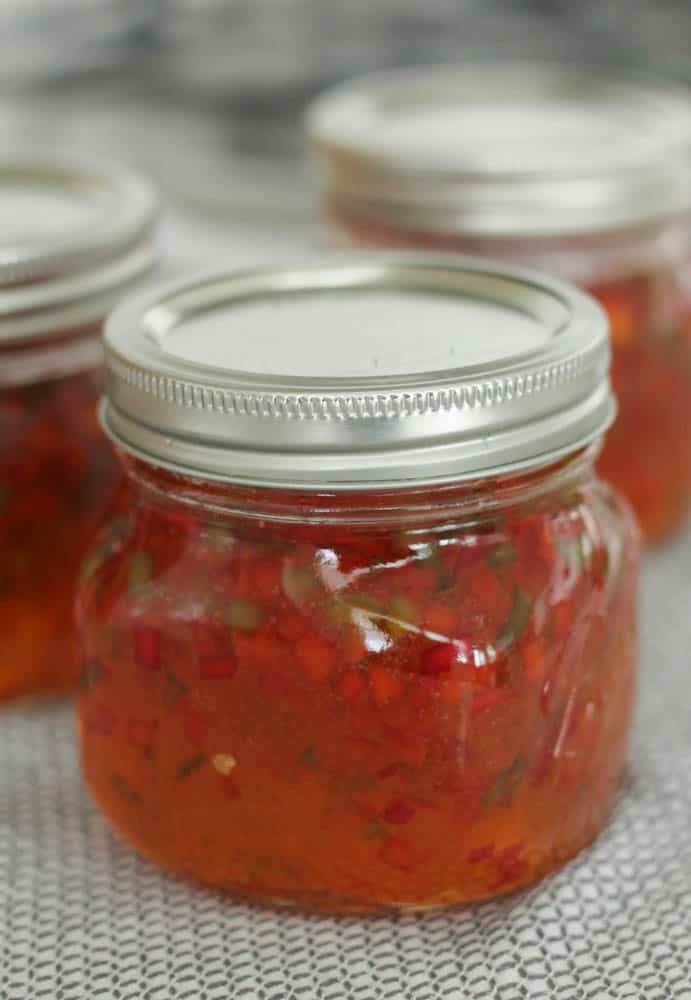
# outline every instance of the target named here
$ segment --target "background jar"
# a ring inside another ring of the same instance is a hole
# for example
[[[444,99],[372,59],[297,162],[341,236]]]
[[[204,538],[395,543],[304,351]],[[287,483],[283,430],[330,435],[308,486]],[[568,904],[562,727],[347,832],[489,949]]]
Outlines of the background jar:
[[[323,166],[326,214],[343,238],[363,246],[402,246],[471,252],[548,270],[583,286],[600,300],[609,314],[614,351],[612,378],[619,405],[618,421],[608,436],[600,462],[601,472],[631,500],[648,539],[661,537],[683,523],[691,502],[691,158],[691,102],[687,93],[564,66],[492,63],[488,65],[403,71],[354,81],[322,96],[311,109],[307,125]]]
[[[105,333],[110,388],[102,422],[118,448],[133,487],[129,509],[107,527],[83,574],[78,611],[86,668],[78,704],[86,781],[107,817],[143,854],[175,871],[251,899],[337,912],[434,907],[494,895],[527,884],[565,861],[595,836],[607,816],[624,765],[634,691],[637,535],[628,507],[592,470],[597,443],[612,416],[605,317],[593,302],[565,286],[477,262],[377,256],[276,271],[218,275],[140,298],[117,311]]]
[[[73,602],[79,566],[104,512],[117,498],[122,482],[120,470],[98,426],[96,403],[102,391],[101,325],[108,310],[151,269],[153,262],[152,230],[158,204],[153,191],[143,179],[103,164],[49,161],[30,156],[0,162],[0,211],[4,226],[0,239],[0,596],[0,698],[41,691],[55,691],[73,685],[78,675],[78,652],[73,617]]]

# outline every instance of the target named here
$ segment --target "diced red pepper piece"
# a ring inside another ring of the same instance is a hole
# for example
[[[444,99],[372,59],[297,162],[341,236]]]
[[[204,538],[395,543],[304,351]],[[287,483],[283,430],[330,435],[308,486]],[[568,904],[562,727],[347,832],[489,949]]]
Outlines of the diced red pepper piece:
[[[364,800],[355,802],[354,811],[357,816],[368,821],[376,821],[379,817],[379,812],[376,806]]]
[[[208,656],[200,658],[199,665],[199,675],[202,680],[213,680],[228,679],[234,676],[236,669],[236,663],[234,655],[230,653]]]
[[[408,823],[414,817],[416,810],[414,805],[405,799],[398,799],[389,803],[382,813],[382,816],[386,823],[397,825],[403,825]]]
[[[503,862],[512,861],[516,859],[524,851],[525,845],[525,841],[519,841],[509,845],[498,852],[497,859]]]
[[[495,847],[493,843],[491,843],[474,849],[467,854],[466,861],[470,864],[477,864],[487,860],[492,857],[495,851]]]
[[[489,689],[473,695],[470,712],[471,717],[474,717],[499,706],[510,700],[512,696],[512,691],[507,688],[498,688],[496,689]]]
[[[524,676],[530,686],[540,684],[544,677],[547,664],[547,649],[545,641],[539,637],[528,637],[521,643],[521,650]]]
[[[150,720],[129,720],[127,724],[127,742],[132,746],[141,749],[145,749],[151,746],[157,729],[157,722]]]
[[[494,572],[482,562],[474,567],[472,573],[467,576],[467,584],[470,591],[486,609],[503,608],[507,605],[507,598],[506,591]]]
[[[420,667],[423,674],[431,676],[447,673],[453,668],[458,661],[458,648],[452,643],[446,643],[428,649],[423,653],[420,663]]]
[[[459,546],[457,552],[455,566],[455,575],[462,575],[472,570],[473,567],[484,560],[486,550],[484,541],[476,539]]]
[[[230,801],[237,799],[240,795],[240,791],[236,783],[233,778],[225,776],[221,778],[221,787],[223,796]]]
[[[333,646],[327,642],[312,634],[307,634],[295,643],[295,653],[299,662],[309,675],[316,681],[324,681],[330,673],[334,665],[335,659],[335,651]]]
[[[208,714],[188,705],[183,718],[183,728],[186,738],[195,745],[199,746],[203,745],[208,736],[210,722],[210,718]]]
[[[427,741],[423,735],[410,734],[407,738],[401,741],[400,748],[401,758],[413,768],[422,767],[426,761],[429,749]]]
[[[471,689],[467,682],[462,677],[448,677],[441,680],[437,686],[440,698],[444,704],[452,706],[461,704],[466,696],[468,696]]]
[[[424,626],[426,630],[443,636],[453,636],[457,627],[458,611],[439,603],[433,603],[428,606],[425,613]]]
[[[564,600],[555,605],[553,609],[553,613],[556,633],[559,638],[563,638],[567,636],[571,627],[572,621],[572,610],[570,601]]]
[[[115,725],[115,718],[113,713],[107,706],[97,703],[90,707],[86,715],[86,724],[89,730],[103,736],[111,736]]]
[[[252,580],[256,593],[262,597],[269,599],[273,599],[280,592],[281,586],[281,568],[280,563],[276,560],[268,559],[264,559],[252,566]]]
[[[373,667],[369,673],[369,681],[372,698],[379,707],[385,707],[399,698],[403,692],[403,685],[397,674],[387,667]]]
[[[298,612],[285,611],[278,616],[276,623],[276,631],[279,637],[288,642],[294,642],[306,633],[307,627],[307,621]]]
[[[378,772],[377,777],[382,780],[403,775],[409,770],[409,765],[403,761],[398,761],[387,765]]]
[[[399,837],[389,837],[382,844],[379,851],[379,856],[380,860],[389,865],[404,871],[411,871],[419,861],[417,853],[411,844],[406,839]]]
[[[276,697],[282,699],[291,695],[295,690],[296,685],[294,679],[286,674],[273,670],[263,671],[260,677],[260,684],[263,692],[270,698]]]
[[[147,670],[158,671],[161,667],[161,636],[158,629],[140,624],[133,627],[134,656],[138,664]]]
[[[339,680],[337,687],[338,694],[347,701],[356,701],[363,695],[366,690],[366,683],[363,671],[353,670],[347,670]]]

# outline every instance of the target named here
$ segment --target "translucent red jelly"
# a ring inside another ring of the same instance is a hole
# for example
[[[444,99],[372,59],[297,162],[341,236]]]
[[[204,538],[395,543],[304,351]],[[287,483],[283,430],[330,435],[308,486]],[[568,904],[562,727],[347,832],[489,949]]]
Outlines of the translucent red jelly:
[[[250,899],[336,912],[426,908],[475,900],[520,888],[562,864],[592,839],[606,821],[625,763],[634,692],[637,536],[629,510],[592,474],[591,456],[583,455],[548,470],[464,486],[371,494],[307,495],[206,484],[126,460],[137,483],[135,505],[104,536],[85,567],[78,609],[85,653],[79,707],[84,768],[91,790],[109,819],[146,856],[181,874]]]
[[[97,424],[96,403],[101,390],[101,374],[88,370],[61,377],[44,376],[28,384],[0,387],[0,624],[1,645],[0,699],[42,691],[58,691],[74,685],[80,670],[73,609],[79,567],[121,479],[119,467]]]
[[[620,282],[593,286],[589,290],[604,306],[609,316],[613,347],[611,375],[619,406],[619,417],[607,436],[600,461],[600,471],[626,495],[636,510],[646,535],[651,540],[660,538],[681,525],[687,517],[691,500],[691,340],[685,336],[685,325],[691,326],[691,300],[683,300],[664,274],[639,276]]]
[[[691,259],[675,266],[662,262],[659,267],[632,273],[615,281],[586,282],[586,290],[601,302],[608,314],[612,333],[613,355],[611,377],[619,408],[617,421],[609,433],[598,465],[600,473],[624,494],[633,506],[646,538],[653,542],[683,525],[691,508],[691,320]],[[372,246],[415,246],[429,249],[486,254],[524,261],[529,258],[528,243],[496,244],[490,249],[476,242],[403,231],[368,223],[358,223],[338,215],[335,221],[359,243]],[[588,251],[584,240],[573,240],[574,249],[582,255]],[[622,244],[611,240],[611,258],[615,261]],[[558,255],[565,245],[553,243],[555,266],[558,270]],[[549,243],[540,245],[541,258],[549,259]]]

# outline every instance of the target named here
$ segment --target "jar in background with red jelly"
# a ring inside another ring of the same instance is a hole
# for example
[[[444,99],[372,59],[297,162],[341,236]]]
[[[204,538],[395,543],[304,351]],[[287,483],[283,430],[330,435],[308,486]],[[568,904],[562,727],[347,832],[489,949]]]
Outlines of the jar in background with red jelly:
[[[31,155],[0,159],[0,506],[0,700],[23,694],[58,691],[73,686],[79,675],[79,662],[73,608],[79,566],[108,505],[114,501],[122,482],[121,472],[99,428],[96,409],[102,389],[102,322],[109,309],[151,269],[154,260],[153,231],[158,199],[146,181],[122,169],[89,161],[65,160],[57,162]]]
[[[326,214],[351,245],[415,247],[480,254],[546,270],[586,287],[603,304],[609,315],[613,346],[612,378],[620,416],[607,439],[598,467],[632,502],[648,539],[663,537],[685,521],[691,502],[691,101],[689,92],[609,76],[600,71],[563,66],[495,63],[401,71],[354,81],[320,97],[308,114],[308,129],[323,166]]]
[[[432,908],[493,896],[529,884],[573,856],[598,833],[609,814],[626,759],[635,682],[638,533],[629,507],[595,474],[593,462],[615,409],[608,382],[607,318],[594,301],[569,286],[465,257],[362,256],[276,270],[214,275],[138,297],[117,311],[106,326],[108,393],[102,417],[132,485],[131,506],[104,533],[86,563],[77,607],[85,663],[79,705],[83,765],[90,789],[108,819],[142,854],[178,873],[250,900],[334,912]]]

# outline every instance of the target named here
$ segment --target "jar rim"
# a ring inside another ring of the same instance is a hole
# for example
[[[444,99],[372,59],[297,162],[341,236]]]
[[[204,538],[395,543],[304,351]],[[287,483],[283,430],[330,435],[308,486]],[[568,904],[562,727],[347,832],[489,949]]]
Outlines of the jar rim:
[[[615,407],[607,376],[609,353],[606,317],[598,305],[574,287],[502,264],[451,255],[361,254],[251,271],[212,273],[149,291],[118,308],[106,324],[105,342],[108,388],[102,411],[103,427],[119,446],[154,465],[207,478],[261,486],[358,490],[459,481],[548,463],[597,439],[613,420]],[[397,355],[414,358],[411,368],[402,367]],[[353,368],[340,373],[352,353]],[[354,302],[361,312],[348,312]]]
[[[320,162],[329,199],[337,211],[358,220],[434,234],[501,238],[563,236],[613,231],[658,222],[691,212],[691,96],[680,87],[593,68],[579,68],[564,63],[496,62],[387,71],[355,79],[325,92],[307,109],[306,130]]]

